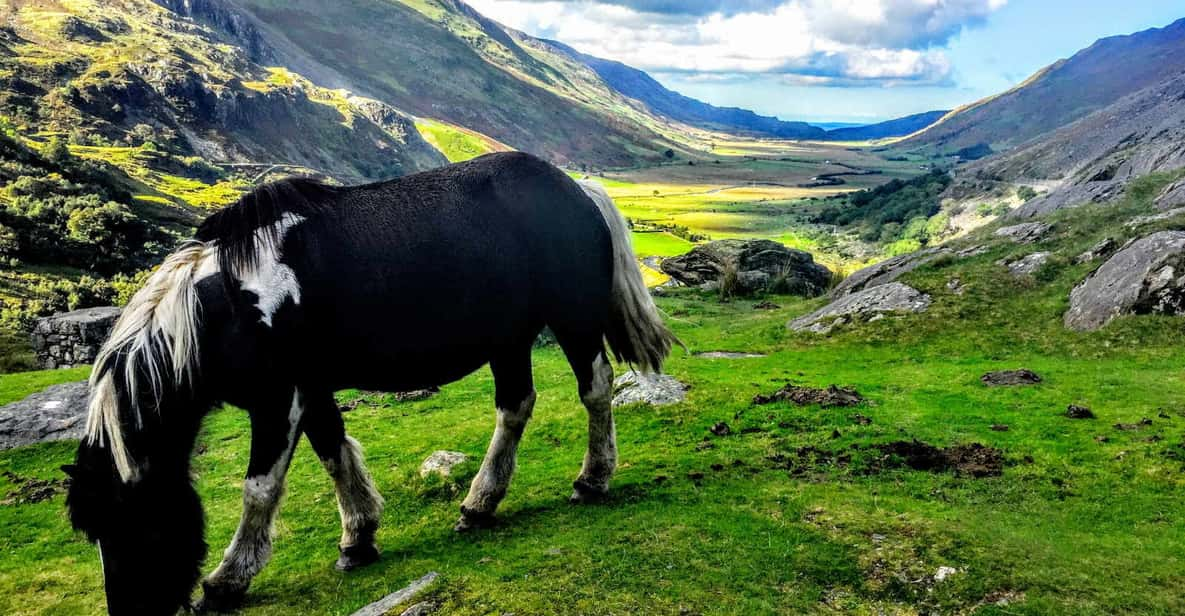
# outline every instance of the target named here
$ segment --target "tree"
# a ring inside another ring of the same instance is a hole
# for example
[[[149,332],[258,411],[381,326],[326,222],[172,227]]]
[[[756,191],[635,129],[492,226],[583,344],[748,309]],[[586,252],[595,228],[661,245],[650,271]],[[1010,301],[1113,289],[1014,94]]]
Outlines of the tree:
[[[1029,186],[1025,185],[1018,188],[1016,193],[1018,198],[1024,203],[1038,196],[1036,190]]]
[[[63,165],[67,163],[71,160],[71,155],[67,146],[66,142],[57,136],[52,136],[45,147],[44,156],[48,162],[59,165]]]
[[[665,150],[664,155],[667,159],[672,159],[675,157],[675,153],[672,149],[669,149]]]

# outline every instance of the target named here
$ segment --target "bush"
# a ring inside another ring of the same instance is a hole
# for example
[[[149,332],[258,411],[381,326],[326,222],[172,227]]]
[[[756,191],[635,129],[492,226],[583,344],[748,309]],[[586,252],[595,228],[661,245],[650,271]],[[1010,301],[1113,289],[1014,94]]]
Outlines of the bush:
[[[1029,186],[1020,186],[1017,190],[1016,194],[1018,199],[1024,203],[1038,196],[1036,190]]]

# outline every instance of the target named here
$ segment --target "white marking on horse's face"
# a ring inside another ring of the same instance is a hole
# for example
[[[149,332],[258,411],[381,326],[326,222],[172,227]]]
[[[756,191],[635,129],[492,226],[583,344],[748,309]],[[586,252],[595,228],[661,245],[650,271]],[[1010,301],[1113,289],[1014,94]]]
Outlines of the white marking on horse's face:
[[[262,314],[261,322],[270,327],[275,313],[288,298],[296,304],[300,304],[300,286],[292,269],[279,261],[282,257],[280,245],[290,229],[304,221],[306,218],[286,212],[275,225],[277,241],[274,245],[266,241],[264,231],[257,231],[257,244],[259,252],[256,270],[240,274],[241,289],[255,293],[258,298],[256,306]]]

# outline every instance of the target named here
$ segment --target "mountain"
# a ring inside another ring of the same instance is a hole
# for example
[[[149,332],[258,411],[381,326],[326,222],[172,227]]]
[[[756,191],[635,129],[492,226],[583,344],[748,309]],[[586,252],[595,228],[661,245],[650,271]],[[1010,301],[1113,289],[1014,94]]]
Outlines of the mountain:
[[[584,54],[562,43],[548,40],[547,44],[589,67],[610,86],[619,92],[642,103],[651,111],[678,121],[709,129],[736,132],[746,132],[791,139],[823,139],[827,131],[804,122],[788,122],[774,117],[762,116],[748,110],[732,107],[718,107],[683,95],[668,89],[645,72],[622,63]]]
[[[961,149],[986,145],[997,151],[1008,149],[1079,119],[1114,103],[1125,96],[1160,83],[1181,70],[1181,58],[1185,57],[1185,18],[1163,28],[1148,30],[1130,35],[1104,38],[1071,57],[1043,69],[1018,86],[1004,93],[955,110],[927,129],[902,142],[900,146],[933,150],[942,153],[951,153]]]
[[[831,129],[826,132],[824,139],[835,141],[858,141],[882,139],[909,135],[930,126],[949,112],[940,110],[920,113],[875,124]]]
[[[269,68],[258,55],[257,38],[249,28],[240,28],[241,45],[233,45],[222,32],[197,25],[175,13],[143,0],[79,0],[69,3],[5,3],[0,9],[0,58],[0,110],[28,133],[68,133],[75,144],[96,148],[87,153],[94,157],[121,158],[113,148],[151,142],[181,156],[199,156],[207,162],[276,164],[307,169],[347,181],[397,175],[438,165],[444,159],[420,138],[409,117],[380,102],[321,87],[288,70]]]
[[[382,2],[347,0],[326,3],[315,0],[296,0],[280,3],[264,0],[204,0],[176,2],[191,17],[213,27],[236,20],[257,30],[263,46],[275,62],[330,88],[343,88],[383,102],[411,115],[442,121],[485,135],[511,147],[535,153],[558,163],[627,166],[649,159],[660,160],[667,149],[682,150],[687,127],[672,126],[606,85],[591,69],[558,52],[550,44],[498,25],[459,0],[414,0]]]
[[[1093,202],[1104,202],[1122,195],[1130,181],[1150,173],[1172,171],[1185,168],[1185,67],[1179,67],[1178,73],[1153,86],[1131,94],[1083,118],[1006,152],[972,163],[958,173],[960,179],[951,190],[966,195],[999,193],[1002,187],[1025,185],[1041,187],[1044,193],[1028,201],[1012,212],[1011,216],[1023,218]]]

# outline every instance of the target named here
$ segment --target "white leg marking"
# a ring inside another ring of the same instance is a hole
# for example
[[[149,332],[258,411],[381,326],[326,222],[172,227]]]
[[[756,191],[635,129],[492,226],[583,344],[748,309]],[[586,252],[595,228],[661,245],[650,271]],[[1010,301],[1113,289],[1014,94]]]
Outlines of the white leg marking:
[[[342,444],[338,460],[328,459],[323,461],[326,470],[334,479],[342,528],[341,547],[345,548],[365,542],[373,542],[374,533],[379,524],[384,503],[383,499],[375,487],[372,479],[365,466],[362,450],[358,442],[347,436]]]
[[[505,495],[515,468],[517,447],[534,407],[536,395],[533,389],[517,409],[498,409],[497,425],[481,467],[471,484],[470,490],[462,505],[466,509],[473,511],[492,514]]]
[[[616,467],[617,455],[615,428],[611,402],[612,392],[613,369],[604,356],[599,355],[593,365],[593,377],[589,391],[582,395],[582,401],[588,412],[588,445],[581,473],[577,480],[603,492],[608,490],[608,483]]]
[[[289,427],[287,447],[280,455],[266,474],[250,477],[244,481],[243,494],[243,511],[239,526],[218,567],[207,578],[208,584],[232,590],[246,589],[255,575],[265,566],[272,552],[272,526],[283,492],[286,474],[297,440],[300,421],[304,411],[302,398],[298,390],[294,395],[289,415]]]

